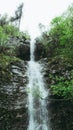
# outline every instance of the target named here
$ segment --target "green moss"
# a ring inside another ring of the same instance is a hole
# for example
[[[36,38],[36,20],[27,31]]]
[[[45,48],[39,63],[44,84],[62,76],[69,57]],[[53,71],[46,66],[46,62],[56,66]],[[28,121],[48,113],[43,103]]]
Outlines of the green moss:
[[[11,64],[14,64],[20,61],[20,59],[12,56],[13,57],[2,54],[0,54],[0,84],[6,83],[7,81],[7,83],[10,82],[13,75],[10,69]]]
[[[11,63],[14,63],[20,61],[20,59],[14,56],[9,56],[2,54],[0,54],[0,68],[4,68],[3,69],[8,67]]]

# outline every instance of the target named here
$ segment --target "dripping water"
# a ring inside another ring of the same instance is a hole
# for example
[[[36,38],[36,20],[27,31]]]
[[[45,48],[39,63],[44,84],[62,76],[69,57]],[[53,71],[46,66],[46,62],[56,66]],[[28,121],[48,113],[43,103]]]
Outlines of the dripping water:
[[[27,100],[28,106],[29,122],[28,129],[26,130],[49,130],[48,123],[48,114],[46,106],[47,104],[46,105],[46,100],[45,100],[48,95],[48,93],[46,89],[45,88],[45,83],[43,81],[43,74],[41,73],[42,69],[40,68],[42,68],[40,64],[34,60],[35,56],[34,55],[35,45],[32,41],[30,44],[30,61],[28,63],[28,71],[27,69],[28,79],[29,81],[27,87],[28,98]]]

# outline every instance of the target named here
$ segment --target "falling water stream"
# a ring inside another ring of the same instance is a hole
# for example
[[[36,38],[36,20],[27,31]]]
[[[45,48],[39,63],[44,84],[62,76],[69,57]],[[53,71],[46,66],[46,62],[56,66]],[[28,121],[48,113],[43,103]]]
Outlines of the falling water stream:
[[[27,69],[28,79],[29,81],[27,86],[28,100],[27,98],[28,108],[29,120],[29,124],[27,130],[49,130],[48,125],[48,114],[46,106],[47,106],[46,101],[47,100],[45,100],[48,95],[48,93],[45,87],[45,84],[43,80],[43,74],[41,73],[42,69],[41,65],[37,62],[33,59],[35,59],[34,56],[35,45],[32,41],[30,44],[30,61],[28,63],[28,71]]]

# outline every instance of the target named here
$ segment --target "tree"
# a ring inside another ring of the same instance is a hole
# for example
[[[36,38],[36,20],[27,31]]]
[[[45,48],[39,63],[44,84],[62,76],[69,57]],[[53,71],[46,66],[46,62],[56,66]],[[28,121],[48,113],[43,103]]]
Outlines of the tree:
[[[10,18],[10,20],[13,24],[14,21],[16,25],[19,29],[20,27],[21,18],[23,13],[24,12],[22,12],[24,4],[22,2],[18,7],[16,11],[15,12],[15,16]]]
[[[58,17],[56,17],[52,20],[50,29],[47,30],[47,33],[46,31],[42,33],[42,34],[38,40],[42,42],[40,43],[43,43],[48,51],[49,48],[52,48],[49,50],[52,50],[54,56],[59,55],[66,58],[73,58],[73,3],[72,5],[68,7],[67,11],[60,16]],[[39,24],[40,29],[42,30],[42,26],[43,25]]]
[[[2,26],[3,28],[3,26],[8,24],[9,20],[8,19],[7,14],[6,14],[2,16],[0,14],[0,26]]]

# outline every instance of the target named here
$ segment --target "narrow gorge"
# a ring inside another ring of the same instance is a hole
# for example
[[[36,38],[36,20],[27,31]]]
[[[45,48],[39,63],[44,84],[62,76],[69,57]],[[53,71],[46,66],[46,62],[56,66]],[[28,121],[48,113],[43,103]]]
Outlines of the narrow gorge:
[[[17,26],[12,23],[11,23],[10,19],[5,16],[1,16],[0,19],[0,130],[73,130],[73,12],[73,4],[68,8],[67,12],[63,13],[61,16],[57,17],[52,20],[50,28],[41,32],[41,35],[35,38],[34,43],[32,40],[28,32],[21,32]],[[39,29],[44,29],[42,25],[43,24],[39,24],[41,28]],[[32,32],[34,31],[32,28]],[[13,22],[16,23],[16,21]]]
[[[16,48],[14,49],[15,53],[14,52],[12,56],[10,56],[11,50],[9,53],[8,51],[13,48],[11,46],[2,48],[0,45],[1,52],[0,57],[1,62],[0,71],[1,72],[0,79],[0,126],[1,130],[53,130],[51,129],[58,130],[72,130],[73,127],[72,122],[73,119],[72,114],[73,112],[72,107],[73,103],[72,100],[64,100],[64,99],[52,94],[50,87],[51,84],[55,84],[56,80],[55,76],[62,75],[66,75],[66,73],[65,68],[69,65],[65,65],[62,60],[60,63],[58,59],[54,59],[52,60],[47,57],[44,47],[41,43],[36,43],[31,42],[31,43],[25,41],[24,43],[22,39],[18,39],[17,41],[16,39]],[[12,46],[13,44],[15,39],[14,37],[14,40],[11,40]],[[22,43],[18,45],[18,41],[22,41]],[[45,53],[45,58],[44,56]]]

